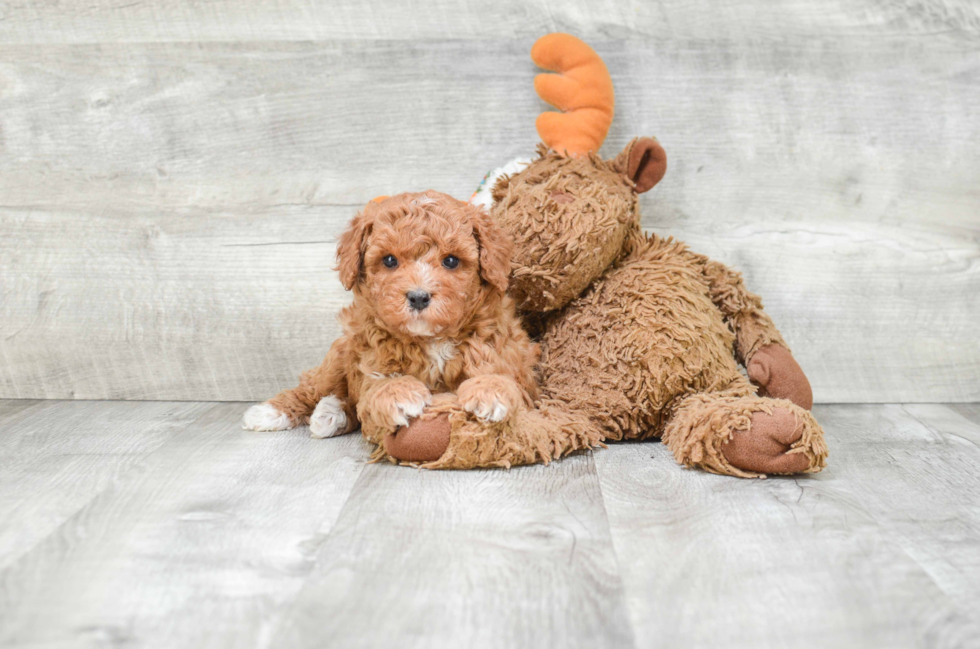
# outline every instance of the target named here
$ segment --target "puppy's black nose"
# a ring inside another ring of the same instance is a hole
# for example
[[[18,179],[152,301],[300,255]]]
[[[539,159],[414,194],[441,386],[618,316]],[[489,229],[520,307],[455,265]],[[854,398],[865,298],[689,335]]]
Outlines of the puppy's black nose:
[[[421,311],[427,308],[431,300],[431,296],[428,292],[421,290],[412,290],[406,294],[410,307],[414,310]]]

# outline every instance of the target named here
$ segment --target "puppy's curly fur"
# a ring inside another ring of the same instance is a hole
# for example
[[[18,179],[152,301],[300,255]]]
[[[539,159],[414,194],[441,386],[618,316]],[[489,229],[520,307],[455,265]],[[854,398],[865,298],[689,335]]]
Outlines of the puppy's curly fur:
[[[495,422],[508,418],[521,406],[530,407],[539,394],[534,371],[540,352],[523,330],[511,299],[506,296],[512,249],[511,239],[482,209],[432,190],[420,193],[405,193],[372,203],[355,217],[339,242],[337,254],[340,280],[354,295],[353,303],[340,313],[344,335],[334,342],[321,366],[302,375],[298,386],[248,410],[242,426],[255,430],[279,430],[310,422],[312,435],[324,438],[353,431],[360,425],[370,441],[381,445],[385,436],[421,414],[435,393],[455,392],[461,406],[480,420]]]

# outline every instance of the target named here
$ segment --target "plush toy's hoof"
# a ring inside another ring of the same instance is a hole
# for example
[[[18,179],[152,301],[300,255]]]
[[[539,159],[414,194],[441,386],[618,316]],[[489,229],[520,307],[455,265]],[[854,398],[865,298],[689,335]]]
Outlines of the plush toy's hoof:
[[[759,386],[758,392],[759,396],[781,399],[786,399],[807,410],[812,409],[813,399],[811,386],[802,369],[787,349],[778,344],[770,344],[759,348],[751,358],[746,369],[750,380]]]
[[[401,427],[394,433],[387,435],[384,440],[385,449],[390,456],[398,460],[408,462],[431,462],[439,459],[448,447],[450,441],[451,427],[448,414],[442,414],[430,419],[415,419],[406,427]]]
[[[741,470],[765,474],[787,474],[804,472],[809,468],[810,460],[803,452],[788,453],[792,444],[800,440],[803,434],[804,422],[798,419],[792,410],[776,407],[771,415],[761,411],[752,413],[750,430],[735,433],[721,447],[722,453],[731,465]]]

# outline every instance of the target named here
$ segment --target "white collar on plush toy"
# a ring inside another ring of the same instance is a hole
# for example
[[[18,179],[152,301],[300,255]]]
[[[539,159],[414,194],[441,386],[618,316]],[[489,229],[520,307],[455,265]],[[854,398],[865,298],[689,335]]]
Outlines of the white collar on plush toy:
[[[474,205],[481,206],[488,210],[490,209],[493,203],[492,190],[498,179],[505,174],[512,175],[521,171],[530,164],[532,158],[526,157],[520,157],[511,161],[505,165],[494,169],[486,174],[474,194],[470,197],[469,202]]]

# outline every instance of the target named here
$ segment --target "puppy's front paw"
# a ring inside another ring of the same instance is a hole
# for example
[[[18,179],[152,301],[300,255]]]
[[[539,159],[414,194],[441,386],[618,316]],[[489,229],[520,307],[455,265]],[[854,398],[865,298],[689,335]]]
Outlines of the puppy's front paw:
[[[388,429],[393,430],[398,427],[407,426],[410,420],[421,415],[425,407],[431,403],[431,394],[428,388],[417,379],[410,377],[402,377],[391,380],[379,388],[375,394],[370,406],[373,411],[373,416],[381,419]]]
[[[463,409],[482,420],[493,423],[502,421],[519,406],[522,400],[520,389],[512,378],[501,375],[481,375],[467,380],[462,383],[457,391],[459,402]]]
[[[250,407],[243,416],[242,424],[242,428],[246,430],[259,431],[276,431],[289,429],[294,427],[295,425],[286,413],[281,412],[274,406],[267,402],[265,403],[257,404]]]
[[[344,434],[347,428],[348,419],[341,401],[333,395],[328,395],[320,400],[310,418],[310,425],[311,437],[322,439]]]

